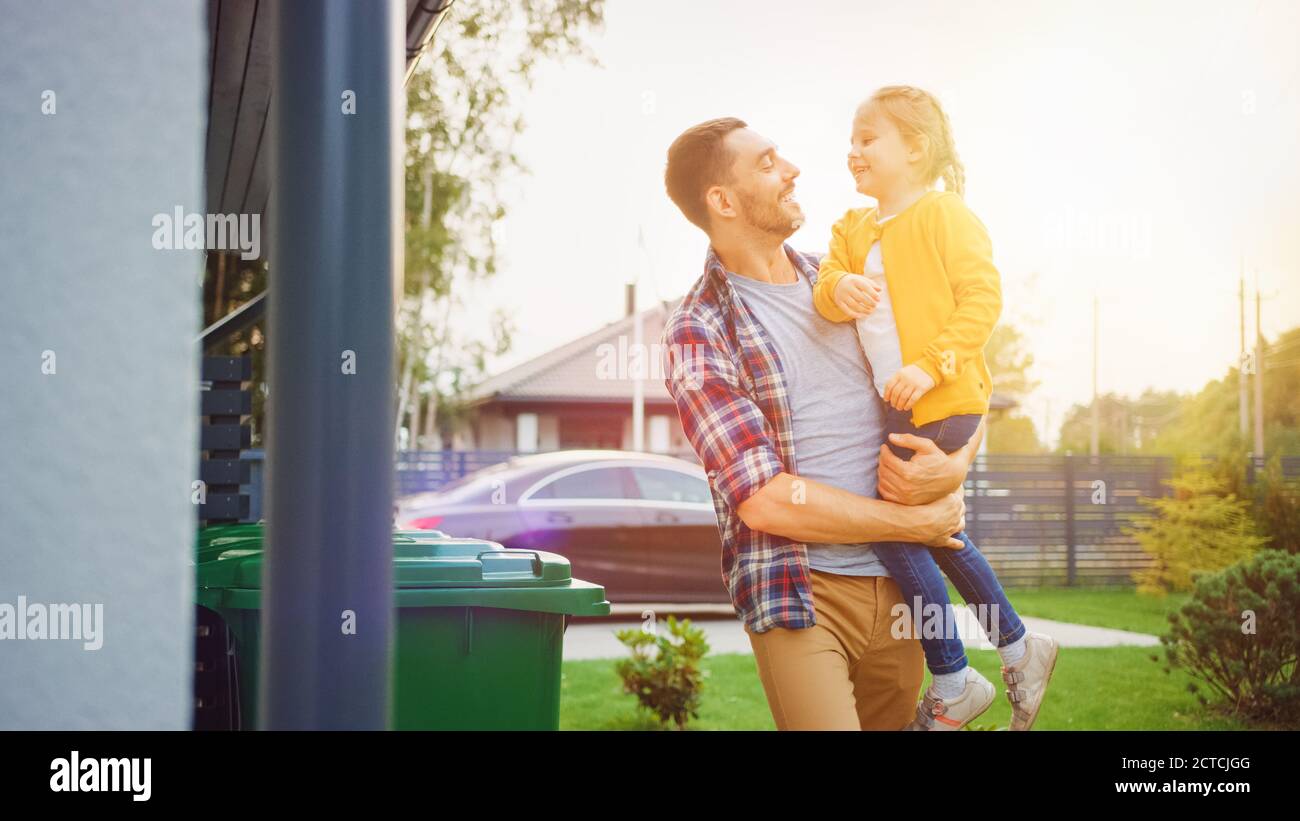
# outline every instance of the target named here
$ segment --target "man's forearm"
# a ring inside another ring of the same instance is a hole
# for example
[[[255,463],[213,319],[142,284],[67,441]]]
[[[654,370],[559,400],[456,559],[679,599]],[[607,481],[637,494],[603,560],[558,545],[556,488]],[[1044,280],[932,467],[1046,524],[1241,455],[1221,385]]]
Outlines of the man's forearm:
[[[740,506],[738,513],[753,528],[803,542],[848,543],[884,541],[916,542],[923,533],[927,518],[914,508],[862,496],[830,485],[782,472]]]

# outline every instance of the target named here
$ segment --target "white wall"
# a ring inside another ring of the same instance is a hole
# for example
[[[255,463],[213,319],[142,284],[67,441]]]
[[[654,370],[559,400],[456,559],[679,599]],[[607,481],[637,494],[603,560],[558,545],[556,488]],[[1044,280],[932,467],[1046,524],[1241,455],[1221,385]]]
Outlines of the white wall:
[[[197,472],[197,350],[202,252],[154,250],[152,216],[182,206],[187,214],[200,208],[208,58],[205,3],[197,1],[48,3],[0,0],[0,351],[0,608],[24,596],[32,603],[102,604],[102,648],[86,651],[80,641],[0,639],[0,728],[187,728],[190,723],[193,611],[191,566],[196,520],[189,487]],[[42,114],[42,92],[54,91],[55,114]],[[55,373],[42,373],[44,351],[54,352]]]

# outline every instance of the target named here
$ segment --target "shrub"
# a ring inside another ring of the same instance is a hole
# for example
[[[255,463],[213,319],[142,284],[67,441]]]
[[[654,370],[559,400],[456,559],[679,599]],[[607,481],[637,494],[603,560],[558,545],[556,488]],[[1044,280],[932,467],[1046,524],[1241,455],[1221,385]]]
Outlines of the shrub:
[[[1265,470],[1257,473],[1257,488],[1255,492],[1255,516],[1263,533],[1270,538],[1269,547],[1293,554],[1300,553],[1300,481],[1285,478],[1281,469],[1280,460],[1275,456],[1268,464]]]
[[[614,668],[623,681],[624,692],[636,695],[639,707],[649,710],[664,724],[671,722],[676,729],[684,729],[689,716],[697,719],[703,675],[698,664],[709,649],[702,630],[692,626],[689,618],[679,621],[670,614],[665,621],[667,632],[655,629],[652,633],[640,627],[616,631],[615,636],[632,650],[632,658],[618,661]],[[657,648],[657,654],[651,655],[650,648]]]
[[[1221,572],[1199,576],[1191,599],[1176,613],[1170,613],[1171,631],[1161,637],[1170,665],[1184,668],[1234,713],[1259,721],[1271,721],[1294,727],[1300,725],[1300,678],[1297,674],[1297,654],[1300,647],[1300,556],[1268,549]],[[1211,703],[1194,683],[1190,687],[1204,707]]]
[[[1269,540],[1258,534],[1248,502],[1225,490],[1223,482],[1198,465],[1167,482],[1174,492],[1170,497],[1141,500],[1158,514],[1154,519],[1131,530],[1141,548],[1155,560],[1150,566],[1133,574],[1140,592],[1161,594],[1191,590],[1196,572],[1217,572],[1253,554]]]

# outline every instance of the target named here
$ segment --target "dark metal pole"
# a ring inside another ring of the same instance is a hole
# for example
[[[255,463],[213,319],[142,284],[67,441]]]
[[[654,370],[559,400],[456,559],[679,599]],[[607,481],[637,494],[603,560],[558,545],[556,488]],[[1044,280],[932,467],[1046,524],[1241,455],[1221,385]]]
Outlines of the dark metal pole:
[[[399,0],[276,3],[272,127],[272,222],[268,309],[267,555],[263,583],[260,726],[269,729],[382,729],[389,725],[392,543],[395,293],[401,274],[404,3]]]

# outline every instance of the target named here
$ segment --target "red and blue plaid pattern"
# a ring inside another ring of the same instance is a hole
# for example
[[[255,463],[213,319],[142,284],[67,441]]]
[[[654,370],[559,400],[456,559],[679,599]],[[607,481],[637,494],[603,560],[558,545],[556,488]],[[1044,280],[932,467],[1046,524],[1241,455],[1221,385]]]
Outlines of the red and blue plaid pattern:
[[[806,546],[781,536],[749,529],[736,513],[737,506],[783,471],[796,475],[793,432],[784,377],[775,347],[734,290],[711,246],[706,256],[705,271],[666,322],[663,337],[667,389],[675,401],[683,430],[707,472],[722,541],[722,574],[738,616],[752,631],[763,632],[774,627],[801,629],[815,624]],[[797,270],[815,285],[821,255],[802,254],[785,245],[785,251]]]

